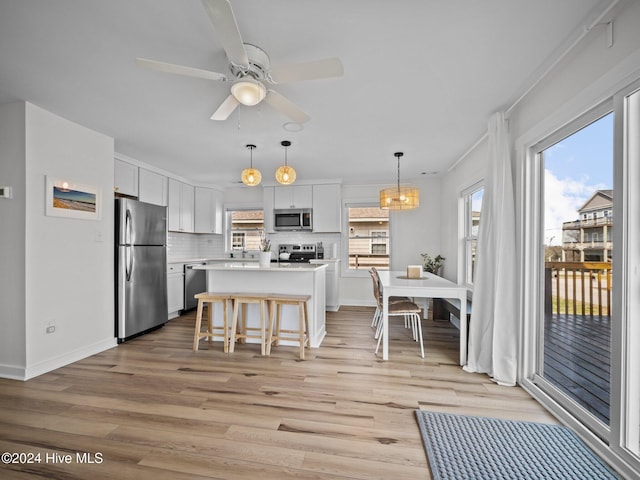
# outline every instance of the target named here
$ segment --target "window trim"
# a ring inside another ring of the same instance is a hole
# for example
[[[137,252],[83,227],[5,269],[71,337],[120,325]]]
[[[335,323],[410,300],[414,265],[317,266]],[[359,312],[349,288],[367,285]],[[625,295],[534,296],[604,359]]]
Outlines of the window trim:
[[[478,241],[478,235],[473,236],[470,231],[472,226],[472,204],[471,199],[474,194],[481,190],[485,190],[485,180],[481,179],[460,191],[459,198],[458,229],[459,244],[457,253],[458,257],[458,270],[457,275],[458,283],[465,285],[471,294],[473,293],[473,283],[469,281],[471,273],[467,253],[467,247],[468,243],[474,240]]]
[[[344,245],[341,254],[341,277],[366,278],[370,276],[368,268],[354,269],[349,268],[349,238],[350,233],[349,226],[349,208],[358,207],[379,207],[379,200],[376,198],[363,198],[359,199],[353,199],[343,200],[342,205],[343,212],[342,217],[343,221],[342,236],[342,245]],[[386,238],[389,257],[389,262],[391,265],[391,251],[390,247],[391,243],[391,215],[389,215],[389,233]]]
[[[225,255],[238,252],[238,250],[232,250],[232,243],[233,235],[231,227],[229,211],[250,210],[262,210],[264,213],[264,206],[261,204],[251,204],[233,203],[223,204],[224,240],[224,247]],[[266,235],[266,224],[263,229],[263,230]],[[252,252],[256,252],[259,250],[255,250]]]

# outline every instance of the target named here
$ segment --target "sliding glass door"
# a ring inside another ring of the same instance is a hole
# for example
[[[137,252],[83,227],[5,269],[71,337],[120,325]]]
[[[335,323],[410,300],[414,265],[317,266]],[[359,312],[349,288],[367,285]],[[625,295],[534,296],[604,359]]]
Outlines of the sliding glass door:
[[[605,427],[609,426],[610,415],[612,291],[612,258],[615,252],[612,237],[615,221],[613,210],[614,191],[613,184],[613,115],[610,103],[581,118],[540,144],[538,154],[542,171],[543,233],[540,269],[544,272],[544,284],[541,294],[544,307],[541,311],[539,330],[539,357],[538,372],[539,382],[558,401],[593,424],[602,423]]]
[[[523,280],[525,328],[523,385],[560,418],[579,432],[609,461],[632,476],[640,472],[640,80],[528,148],[528,161],[523,176],[525,192],[523,250],[525,257]]]

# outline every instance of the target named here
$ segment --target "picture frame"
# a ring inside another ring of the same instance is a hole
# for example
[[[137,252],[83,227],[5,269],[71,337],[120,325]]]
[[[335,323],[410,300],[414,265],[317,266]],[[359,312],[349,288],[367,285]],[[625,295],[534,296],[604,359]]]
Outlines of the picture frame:
[[[67,180],[46,176],[45,197],[45,215],[51,216],[90,220],[101,220],[102,206],[102,200],[101,189],[97,187],[75,183]]]

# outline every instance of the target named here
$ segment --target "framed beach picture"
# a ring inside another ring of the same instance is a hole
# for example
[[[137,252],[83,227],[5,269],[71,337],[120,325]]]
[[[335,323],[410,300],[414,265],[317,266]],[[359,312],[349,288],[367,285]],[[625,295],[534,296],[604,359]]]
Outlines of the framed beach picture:
[[[45,199],[46,203],[45,214],[48,216],[53,216],[92,220],[101,220],[101,192],[100,188],[70,182],[66,180],[57,179],[46,175],[46,188]]]

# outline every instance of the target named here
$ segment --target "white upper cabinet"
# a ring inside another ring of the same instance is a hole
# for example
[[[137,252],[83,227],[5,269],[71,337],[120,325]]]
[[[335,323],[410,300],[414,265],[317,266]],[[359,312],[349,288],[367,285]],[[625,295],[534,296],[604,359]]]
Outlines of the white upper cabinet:
[[[167,206],[168,202],[168,178],[160,174],[141,168],[139,170],[139,200],[143,202],[164,206]]]
[[[171,178],[169,178],[169,186],[168,209],[169,222],[168,230],[173,231],[187,232],[194,233],[194,214],[195,188],[192,186]]]
[[[118,159],[114,159],[114,192],[120,194],[136,197],[138,196],[138,166],[128,163]]]
[[[341,188],[340,184],[319,184],[313,186],[313,233],[320,233],[341,232],[342,222]]]
[[[222,192],[214,189],[195,187],[195,233],[205,233],[222,234]]]
[[[300,208],[312,208],[313,199],[312,186],[310,185],[293,185],[291,186],[274,187],[274,208],[277,209]]]

